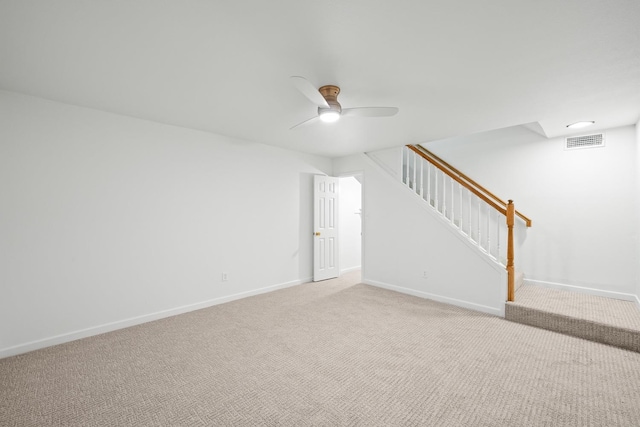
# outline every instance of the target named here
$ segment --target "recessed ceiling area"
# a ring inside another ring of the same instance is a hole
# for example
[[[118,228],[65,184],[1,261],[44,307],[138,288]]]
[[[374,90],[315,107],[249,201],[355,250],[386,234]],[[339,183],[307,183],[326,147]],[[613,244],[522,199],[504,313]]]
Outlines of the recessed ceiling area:
[[[63,0],[1,1],[0,7],[0,89],[262,143],[313,154],[334,157],[412,143],[420,143],[532,123],[548,137],[573,134],[565,125],[583,120],[596,121],[589,131],[636,123],[640,117],[640,1],[567,0],[562,2],[414,0],[395,2],[352,0],[298,1],[186,1],[174,2],[143,1],[129,2]],[[339,85],[342,107],[398,106],[399,113],[390,117],[347,117],[336,122],[289,128],[317,114],[317,108],[291,84],[290,76],[303,76],[316,86]]]

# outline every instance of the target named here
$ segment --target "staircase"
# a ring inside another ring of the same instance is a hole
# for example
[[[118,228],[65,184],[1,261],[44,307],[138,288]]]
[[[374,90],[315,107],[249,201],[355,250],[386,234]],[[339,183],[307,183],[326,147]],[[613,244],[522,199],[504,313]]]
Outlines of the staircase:
[[[531,226],[531,220],[516,210],[511,200],[506,202],[448,163],[420,145],[408,145],[403,148],[402,157],[402,182],[412,191],[419,195],[429,206],[490,258],[504,267],[508,273],[508,300],[513,301],[515,289],[522,284],[524,276],[517,268],[514,258],[514,248],[518,242],[514,237],[514,232],[524,236],[523,228]]]
[[[429,151],[420,146],[405,146],[402,156],[401,179],[408,189],[419,195],[426,203],[483,252],[496,262],[509,269],[509,245],[518,244],[509,233],[508,204]],[[640,310],[635,302],[626,301],[524,284],[524,275],[515,265],[509,285],[510,293],[505,306],[505,318],[511,321],[541,328],[633,351],[640,352]],[[530,219],[516,211],[511,223],[520,229],[520,236],[526,234],[523,228],[532,226]]]
[[[506,303],[505,312],[505,318],[511,321],[541,328],[633,351],[640,352],[640,311],[634,302],[602,297],[574,292],[560,290],[525,284],[516,291],[515,301]]]

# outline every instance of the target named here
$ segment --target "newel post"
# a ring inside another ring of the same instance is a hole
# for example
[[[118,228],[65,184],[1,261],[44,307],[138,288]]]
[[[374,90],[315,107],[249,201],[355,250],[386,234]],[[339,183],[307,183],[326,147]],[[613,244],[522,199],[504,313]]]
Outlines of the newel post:
[[[506,266],[508,278],[508,290],[507,301],[514,301],[515,293],[515,281],[514,258],[514,246],[513,229],[515,221],[515,208],[512,200],[508,200],[508,203],[506,211],[506,220],[508,231],[507,254],[507,264]]]

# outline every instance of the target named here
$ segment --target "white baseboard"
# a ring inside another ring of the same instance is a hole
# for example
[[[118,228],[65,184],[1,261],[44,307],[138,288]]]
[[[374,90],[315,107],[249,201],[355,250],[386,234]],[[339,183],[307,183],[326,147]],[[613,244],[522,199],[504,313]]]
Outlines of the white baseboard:
[[[361,266],[359,265],[357,266],[351,267],[343,269],[341,269],[339,274],[341,275],[344,274],[354,271],[359,270],[361,270]]]
[[[525,279],[524,282],[527,285],[532,285],[554,289],[574,292],[597,296],[621,300],[628,301],[634,301],[640,306],[640,300],[637,296],[633,294],[610,291],[580,286],[530,279]]]
[[[363,279],[362,283],[410,295],[432,300],[464,308],[489,314],[497,316],[504,317],[504,304],[501,304],[501,308],[496,308],[443,296],[429,293],[409,288],[402,287],[364,278]]]
[[[640,311],[640,295],[636,295],[635,297],[635,301],[638,308]]]
[[[313,281],[311,277],[301,279],[222,297],[161,311],[108,323],[88,328],[33,341],[2,349],[0,349],[0,359],[80,339],[132,326],[201,309],[229,302],[240,299],[286,288]]]

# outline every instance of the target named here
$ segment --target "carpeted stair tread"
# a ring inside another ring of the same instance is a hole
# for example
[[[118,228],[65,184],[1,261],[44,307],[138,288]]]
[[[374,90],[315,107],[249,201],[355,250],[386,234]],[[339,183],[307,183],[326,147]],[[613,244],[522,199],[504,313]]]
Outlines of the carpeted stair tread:
[[[640,352],[640,312],[634,302],[620,300],[529,285],[523,285],[516,293],[516,300],[506,304],[504,317],[508,320],[578,337],[634,351]]]

